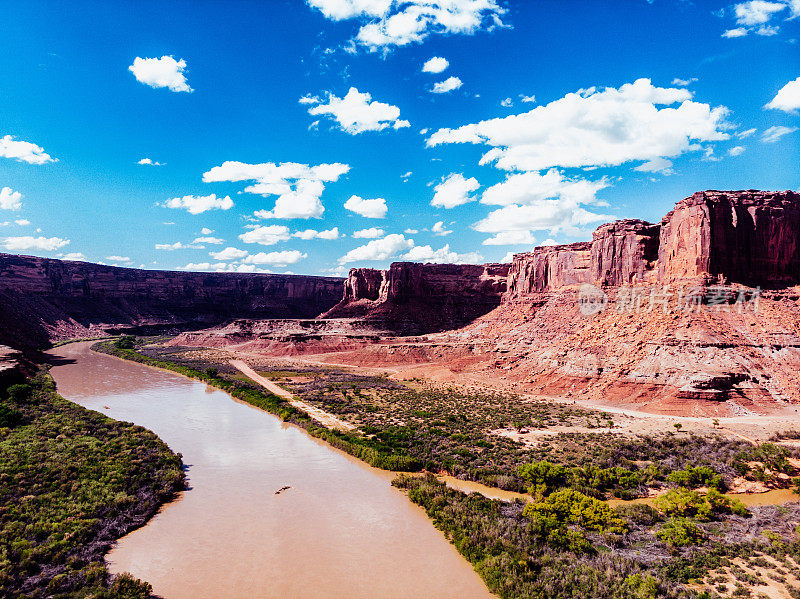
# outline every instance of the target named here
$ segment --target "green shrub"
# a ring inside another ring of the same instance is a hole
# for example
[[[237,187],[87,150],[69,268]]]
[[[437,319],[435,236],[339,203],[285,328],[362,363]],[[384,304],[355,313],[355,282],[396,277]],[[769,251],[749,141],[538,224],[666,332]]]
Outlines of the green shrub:
[[[743,516],[750,514],[741,502],[724,495],[715,489],[710,489],[706,495],[682,487],[671,490],[656,499],[656,507],[667,516],[686,517],[693,517],[699,520],[708,521],[721,514],[733,514]]]
[[[2,402],[0,402],[0,427],[6,427],[11,428],[17,426],[23,421],[23,413],[13,408]]]
[[[528,503],[522,514],[532,519],[537,519],[553,517],[558,522],[577,525],[589,531],[618,534],[627,533],[627,523],[620,517],[618,513],[605,502],[588,496],[570,488],[550,494],[544,501]]]
[[[33,392],[33,387],[28,384],[15,384],[8,387],[7,392],[9,399],[13,402],[19,404],[26,403],[31,400]]]
[[[113,342],[114,347],[121,349],[133,349],[136,345],[136,337],[131,335],[124,335]]]
[[[656,531],[655,536],[664,543],[671,548],[693,546],[698,544],[704,541],[706,537],[705,533],[700,529],[694,521],[688,518],[670,518]]]
[[[667,475],[667,480],[679,486],[694,489],[703,486],[719,490],[723,490],[723,482],[722,477],[718,474],[709,466],[700,466],[696,467],[688,466],[683,470],[674,471]]]
[[[634,504],[623,505],[616,508],[617,513],[622,517],[626,518],[636,524],[647,526],[653,526],[662,520],[662,519],[657,509],[650,505],[645,504],[633,503]]]

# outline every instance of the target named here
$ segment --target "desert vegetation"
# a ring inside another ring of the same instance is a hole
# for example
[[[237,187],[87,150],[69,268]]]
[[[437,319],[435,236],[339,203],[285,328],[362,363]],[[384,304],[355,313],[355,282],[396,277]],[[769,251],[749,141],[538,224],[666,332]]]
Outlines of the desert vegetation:
[[[52,379],[43,371],[26,383],[13,385],[0,392],[0,577],[0,597],[42,597],[145,598],[151,596],[150,585],[125,574],[111,578],[105,567],[103,555],[113,542],[128,531],[143,524],[185,484],[181,459],[151,432],[129,423],[119,422],[65,400],[56,393]]]
[[[610,597],[615,598],[757,596],[761,582],[747,565],[754,555],[791,564],[800,551],[795,528],[800,518],[800,505],[746,507],[725,493],[744,479],[777,487],[792,486],[797,450],[773,442],[758,445],[717,435],[701,436],[676,430],[646,436],[616,434],[612,415],[567,404],[524,402],[515,396],[492,392],[468,392],[358,374],[330,367],[257,367],[259,373],[283,386],[305,401],[357,426],[347,433],[325,429],[280,398],[271,395],[227,363],[193,349],[147,345],[138,338],[97,345],[98,350],[172,370],[203,380],[282,417],[373,465],[398,471],[425,471],[429,474],[401,475],[393,484],[406,491],[472,564],[494,592],[503,597]],[[508,503],[450,489],[434,475],[442,473],[528,494],[529,500]],[[525,443],[497,432],[510,429],[547,431],[536,443]],[[786,565],[786,574],[775,573],[784,592],[800,595],[800,579],[795,580]],[[625,499],[611,507],[608,498]]]

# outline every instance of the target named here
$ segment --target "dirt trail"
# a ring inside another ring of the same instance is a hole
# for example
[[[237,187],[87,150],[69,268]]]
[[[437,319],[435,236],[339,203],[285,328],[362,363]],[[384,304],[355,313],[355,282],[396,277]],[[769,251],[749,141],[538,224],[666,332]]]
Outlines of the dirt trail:
[[[271,381],[260,375],[241,359],[230,360],[230,364],[249,378],[255,382],[261,385],[273,394],[288,400],[291,405],[308,413],[313,419],[327,427],[343,431],[350,431],[356,428],[354,425],[343,421],[331,414],[298,399],[291,393]]]

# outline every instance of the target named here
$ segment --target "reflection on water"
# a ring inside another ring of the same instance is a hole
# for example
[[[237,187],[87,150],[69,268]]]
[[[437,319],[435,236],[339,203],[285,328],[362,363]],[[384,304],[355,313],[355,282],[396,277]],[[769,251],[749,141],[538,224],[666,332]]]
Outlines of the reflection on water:
[[[91,352],[87,342],[55,348],[50,355],[64,360],[51,371],[60,392],[66,398],[120,420],[132,421],[155,432],[175,451],[183,454],[191,487],[145,526],[125,537],[107,557],[113,572],[129,571],[152,584],[155,592],[169,599],[189,598],[386,597],[491,597],[478,575],[408,499],[389,485],[392,475],[366,466],[312,438],[300,430],[204,384],[170,373]]]

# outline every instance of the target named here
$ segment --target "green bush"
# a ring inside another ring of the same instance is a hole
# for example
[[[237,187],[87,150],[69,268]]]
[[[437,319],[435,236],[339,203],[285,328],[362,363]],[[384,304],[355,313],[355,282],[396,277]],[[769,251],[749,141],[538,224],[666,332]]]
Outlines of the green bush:
[[[605,533],[622,534],[627,532],[627,523],[620,517],[618,513],[605,502],[588,496],[580,492],[570,489],[566,489],[551,494],[543,502],[534,502],[527,504],[522,514],[532,519],[542,519],[546,520],[552,517],[558,522],[577,525],[587,530]]]
[[[725,496],[715,489],[710,489],[706,495],[682,487],[671,490],[656,499],[656,507],[667,516],[686,517],[693,517],[699,520],[708,521],[721,514],[733,514],[741,516],[746,516],[750,513],[739,500]]]
[[[23,414],[18,410],[13,408],[2,402],[0,402],[0,427],[6,427],[11,428],[16,426],[22,422],[23,418]]]
[[[667,475],[667,480],[679,486],[691,489],[702,487],[714,488],[718,490],[723,490],[723,484],[722,477],[714,471],[711,467],[705,466],[692,467],[688,466],[683,470],[674,471]]]
[[[124,335],[113,342],[114,347],[121,349],[133,349],[136,345],[136,337],[131,335]]]
[[[33,389],[31,385],[27,384],[15,384],[8,387],[7,394],[11,401],[18,404],[27,403],[32,397]]]
[[[671,548],[693,546],[698,544],[704,541],[706,537],[705,533],[700,529],[694,521],[688,518],[671,518],[663,524],[655,534],[657,538]]]
[[[653,526],[662,520],[662,519],[657,509],[650,505],[635,503],[626,505],[622,505],[616,508],[617,513],[622,517],[626,518],[636,524],[647,526]]]

